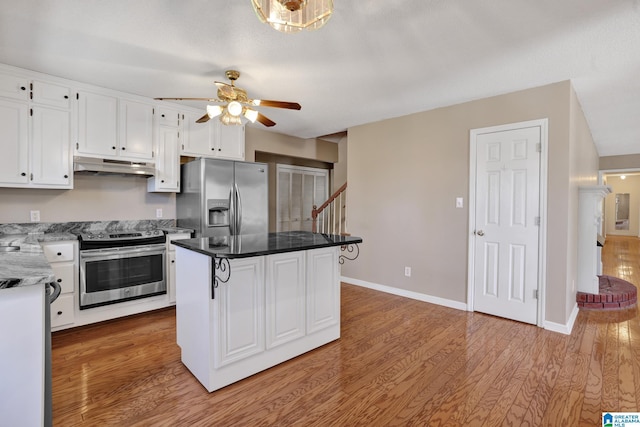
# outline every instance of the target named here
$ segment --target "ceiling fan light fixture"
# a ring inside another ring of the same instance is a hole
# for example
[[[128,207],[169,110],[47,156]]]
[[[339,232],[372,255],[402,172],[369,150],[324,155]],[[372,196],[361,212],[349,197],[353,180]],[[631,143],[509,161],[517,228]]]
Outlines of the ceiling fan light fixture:
[[[239,102],[235,101],[231,101],[227,106],[227,110],[230,115],[237,117],[241,115],[243,110],[242,106]]]
[[[254,124],[258,116],[258,111],[247,108],[245,108],[243,114],[245,118],[246,118]]]
[[[333,12],[333,0],[251,0],[254,9],[261,22],[266,23],[278,31],[286,33],[295,33],[304,29],[311,30],[316,30],[324,26],[331,16]]]
[[[223,110],[223,106],[213,105],[207,105],[206,110],[207,113],[210,119],[218,116],[222,114]]]

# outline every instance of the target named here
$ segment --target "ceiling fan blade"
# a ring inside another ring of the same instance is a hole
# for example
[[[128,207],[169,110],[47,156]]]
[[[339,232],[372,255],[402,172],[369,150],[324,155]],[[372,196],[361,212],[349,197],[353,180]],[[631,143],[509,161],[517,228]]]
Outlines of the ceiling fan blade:
[[[196,123],[203,123],[207,122],[210,118],[208,114],[206,114],[200,118],[197,121],[196,119]]]
[[[156,100],[176,100],[195,101],[199,101],[218,102],[223,102],[223,101],[213,98],[153,98]]]
[[[276,123],[262,114],[260,113],[258,113],[256,120],[262,124],[267,127],[271,127],[275,125]]]
[[[299,103],[291,102],[280,101],[270,100],[253,100],[253,105],[259,106],[281,108],[297,110],[301,110],[301,106]]]

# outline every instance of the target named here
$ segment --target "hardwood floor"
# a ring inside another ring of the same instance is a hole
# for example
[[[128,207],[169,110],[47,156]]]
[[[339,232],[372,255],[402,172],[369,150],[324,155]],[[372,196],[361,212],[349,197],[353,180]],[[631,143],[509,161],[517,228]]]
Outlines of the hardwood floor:
[[[622,312],[580,312],[570,337],[531,326],[478,313],[469,313],[344,284],[342,288],[342,339],[213,393],[208,393],[181,363],[175,339],[175,310],[169,309],[53,334],[53,402],[55,426],[94,425],[105,426],[356,426],[486,426],[599,426],[602,411],[640,411],[640,324],[636,308]],[[640,284],[640,246],[638,238],[608,238],[603,252],[604,272]]]

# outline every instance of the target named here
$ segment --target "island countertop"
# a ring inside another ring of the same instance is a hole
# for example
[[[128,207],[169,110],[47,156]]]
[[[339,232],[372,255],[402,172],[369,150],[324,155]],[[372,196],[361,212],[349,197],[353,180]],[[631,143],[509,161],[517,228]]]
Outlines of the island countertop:
[[[325,247],[350,245],[360,243],[364,240],[359,237],[324,234],[301,231],[284,232],[214,237],[196,238],[171,241],[174,245],[213,257],[226,258],[242,258],[313,249]]]

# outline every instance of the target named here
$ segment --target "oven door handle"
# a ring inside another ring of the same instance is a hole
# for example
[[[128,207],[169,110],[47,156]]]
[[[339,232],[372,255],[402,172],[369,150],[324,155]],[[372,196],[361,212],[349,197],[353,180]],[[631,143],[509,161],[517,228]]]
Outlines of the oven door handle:
[[[104,249],[90,250],[80,251],[81,257],[85,258],[95,258],[108,256],[121,255],[129,256],[133,255],[144,254],[161,253],[165,251],[166,247],[165,245],[150,245],[152,246],[140,247],[126,247],[115,249]]]

